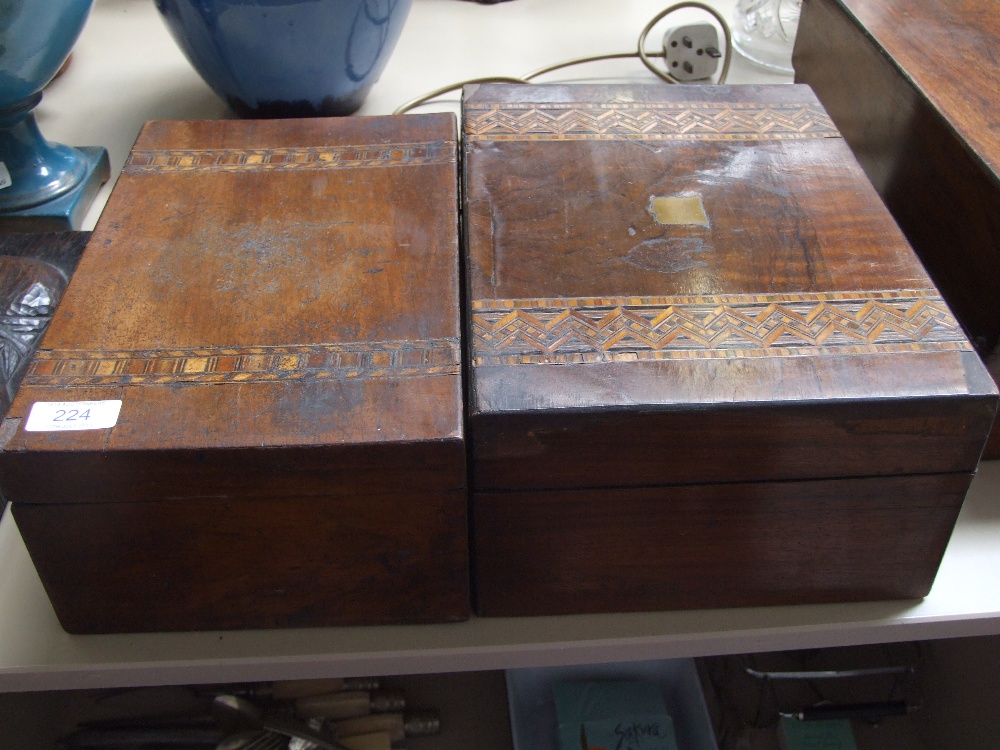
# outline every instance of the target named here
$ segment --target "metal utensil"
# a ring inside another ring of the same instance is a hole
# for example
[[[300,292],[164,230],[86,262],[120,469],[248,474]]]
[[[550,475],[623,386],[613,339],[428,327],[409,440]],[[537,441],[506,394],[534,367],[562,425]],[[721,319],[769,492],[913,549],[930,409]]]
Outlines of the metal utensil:
[[[348,748],[312,729],[306,725],[289,717],[262,714],[259,708],[250,701],[235,695],[217,695],[212,701],[212,711],[221,727],[234,731],[241,729],[262,729],[290,738],[308,740],[324,750],[349,750]]]
[[[215,750],[286,750],[289,742],[287,737],[277,733],[264,730],[247,730],[226,737],[216,746]]]

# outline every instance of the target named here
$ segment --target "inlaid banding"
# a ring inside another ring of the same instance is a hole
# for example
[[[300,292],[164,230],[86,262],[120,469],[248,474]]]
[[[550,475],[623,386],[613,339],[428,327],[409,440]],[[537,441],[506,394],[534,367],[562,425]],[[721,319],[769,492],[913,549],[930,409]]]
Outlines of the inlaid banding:
[[[512,103],[466,104],[463,109],[465,141],[618,139],[625,140],[768,140],[841,137],[839,132],[822,106],[814,102],[777,104],[692,102],[680,103],[626,103]]]
[[[177,172],[234,172],[288,170],[319,170],[353,168],[416,166],[432,164],[450,164],[456,161],[456,146],[454,142],[430,142],[432,143],[357,145],[336,147],[309,147],[253,149],[179,149],[133,150],[122,171],[130,174]]]
[[[397,378],[416,376],[458,375],[460,371],[459,342],[453,338],[420,341],[368,342],[291,346],[128,350],[116,351],[38,350],[23,381],[24,385],[60,387],[75,386],[155,385],[265,382],[308,379]]]
[[[712,297],[642,297],[523,300],[477,300],[472,305],[473,359],[474,365],[559,364],[613,361],[789,356],[926,351],[971,351],[971,346],[942,298],[919,291],[898,292],[735,295]]]

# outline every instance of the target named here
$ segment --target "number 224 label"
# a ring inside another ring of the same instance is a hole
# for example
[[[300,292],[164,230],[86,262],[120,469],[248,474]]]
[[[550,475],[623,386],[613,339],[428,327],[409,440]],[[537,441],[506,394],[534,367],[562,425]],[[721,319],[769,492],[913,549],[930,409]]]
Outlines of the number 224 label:
[[[102,429],[112,427],[116,424],[122,404],[122,400],[105,400],[101,401],[55,402],[37,402],[32,405],[24,429],[31,432],[68,431]]]

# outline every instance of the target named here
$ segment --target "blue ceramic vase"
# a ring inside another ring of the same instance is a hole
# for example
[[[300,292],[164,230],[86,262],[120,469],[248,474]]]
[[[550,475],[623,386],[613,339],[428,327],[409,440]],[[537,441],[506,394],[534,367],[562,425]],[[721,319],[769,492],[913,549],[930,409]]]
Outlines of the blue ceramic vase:
[[[77,149],[47,142],[38,130],[32,111],[41,99],[41,90],[55,75],[67,58],[83,27],[93,0],[0,0],[0,227],[5,229],[38,230],[73,228],[100,185],[108,176],[107,156],[103,149]]]
[[[403,28],[412,0],[156,0],[156,4],[175,40],[199,74],[239,115],[251,117],[288,117],[349,115],[358,109],[383,70]]]

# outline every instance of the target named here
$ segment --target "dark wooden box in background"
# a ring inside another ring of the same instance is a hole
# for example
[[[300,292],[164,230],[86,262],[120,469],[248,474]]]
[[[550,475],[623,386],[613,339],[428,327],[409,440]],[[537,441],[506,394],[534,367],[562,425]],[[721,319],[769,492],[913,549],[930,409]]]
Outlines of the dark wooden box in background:
[[[455,117],[428,116],[280,121],[153,122],[144,128],[3,427],[2,482],[23,538],[63,626],[75,633],[451,621],[469,616],[466,470],[460,369]],[[115,427],[71,432],[25,432],[24,421],[35,402],[117,400],[123,404]]]
[[[796,79],[812,86],[993,374],[1000,380],[1000,129],[1000,79],[996,57],[1000,44],[1000,4],[993,0],[804,0],[794,57]],[[1000,429],[995,429],[985,456],[1000,459]]]
[[[467,354],[470,359],[468,426],[472,465],[474,574],[478,611],[485,615],[526,615],[823,602],[924,596],[929,590],[995,413],[996,389],[962,331],[815,97],[806,86],[746,87],[670,86],[637,87],[484,85],[466,88],[463,103]]]

